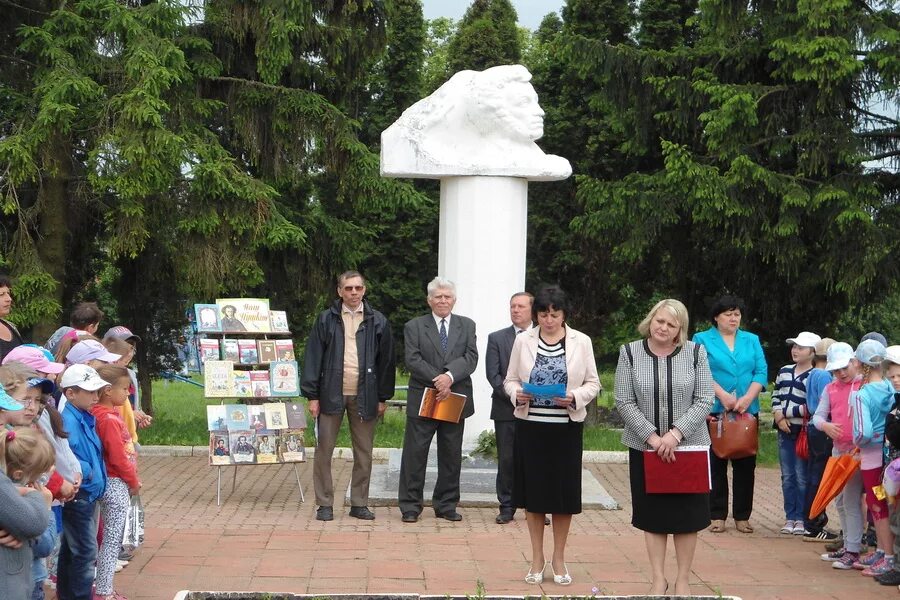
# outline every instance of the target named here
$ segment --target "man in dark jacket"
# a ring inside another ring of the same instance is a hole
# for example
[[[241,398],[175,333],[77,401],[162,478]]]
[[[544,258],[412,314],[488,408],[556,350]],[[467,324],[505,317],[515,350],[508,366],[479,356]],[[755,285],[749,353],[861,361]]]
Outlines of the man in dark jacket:
[[[333,450],[345,409],[348,415],[353,455],[350,516],[371,521],[376,515],[367,507],[376,418],[384,413],[386,401],[393,396],[395,380],[395,359],[390,324],[382,313],[371,308],[364,298],[366,289],[364,277],[356,271],[348,271],[339,276],[337,290],[340,299],[318,316],[309,337],[304,357],[301,392],[308,399],[310,413],[317,421],[318,436],[314,462],[314,486],[317,506],[316,519],[324,521],[332,521],[334,494],[331,466]]]

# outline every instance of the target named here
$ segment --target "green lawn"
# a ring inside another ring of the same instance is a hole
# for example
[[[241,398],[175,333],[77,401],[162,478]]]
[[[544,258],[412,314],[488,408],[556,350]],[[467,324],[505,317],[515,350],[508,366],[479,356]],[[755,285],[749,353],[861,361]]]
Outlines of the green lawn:
[[[140,443],[147,445],[207,445],[208,441],[205,406],[219,404],[221,400],[204,398],[202,388],[187,383],[157,380],[153,387],[155,416],[153,426],[140,432]],[[405,414],[402,408],[390,407],[376,430],[375,447],[401,448],[404,432]],[[759,464],[774,465],[778,463],[777,442],[775,432],[771,427],[770,400],[764,393],[760,423],[760,441]],[[620,431],[601,426],[588,426],[584,432],[584,450],[625,450],[620,441]],[[613,402],[613,372],[604,372],[600,374],[604,390],[599,400],[602,405],[611,406]],[[350,447],[348,427],[345,420],[338,437],[337,446]],[[306,442],[309,447],[315,446],[314,429],[310,426],[306,432]],[[407,377],[398,377],[397,385],[406,385]],[[398,391],[397,397],[405,400],[405,391]]]

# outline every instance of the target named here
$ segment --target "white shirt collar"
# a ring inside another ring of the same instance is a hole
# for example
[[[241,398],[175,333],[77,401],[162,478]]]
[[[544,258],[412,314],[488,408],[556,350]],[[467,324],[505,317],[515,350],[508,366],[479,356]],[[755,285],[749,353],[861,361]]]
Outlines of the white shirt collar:
[[[442,318],[445,322],[445,326],[449,332],[450,321],[451,319],[452,313],[443,318],[438,316],[434,313],[431,313],[439,332],[440,328],[440,325]]]

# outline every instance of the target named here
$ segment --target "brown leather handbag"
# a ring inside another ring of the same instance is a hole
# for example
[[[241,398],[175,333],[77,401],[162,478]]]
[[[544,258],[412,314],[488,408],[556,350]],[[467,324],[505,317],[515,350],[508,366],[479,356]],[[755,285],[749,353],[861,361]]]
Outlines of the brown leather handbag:
[[[753,414],[729,411],[716,415],[711,415],[708,419],[708,426],[714,455],[722,459],[738,459],[756,455],[758,451],[758,421]]]

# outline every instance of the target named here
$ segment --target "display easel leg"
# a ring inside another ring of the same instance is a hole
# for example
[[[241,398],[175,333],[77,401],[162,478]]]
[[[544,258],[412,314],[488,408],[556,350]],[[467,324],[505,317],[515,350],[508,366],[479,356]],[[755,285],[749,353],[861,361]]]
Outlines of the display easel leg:
[[[221,485],[222,467],[218,465],[217,470],[217,506],[221,506]]]
[[[301,499],[301,503],[306,501],[303,492],[298,469],[297,467],[297,463],[293,463],[293,467],[300,494]]]
[[[232,486],[232,493],[234,492],[236,483],[237,465],[235,465],[234,468]]]

